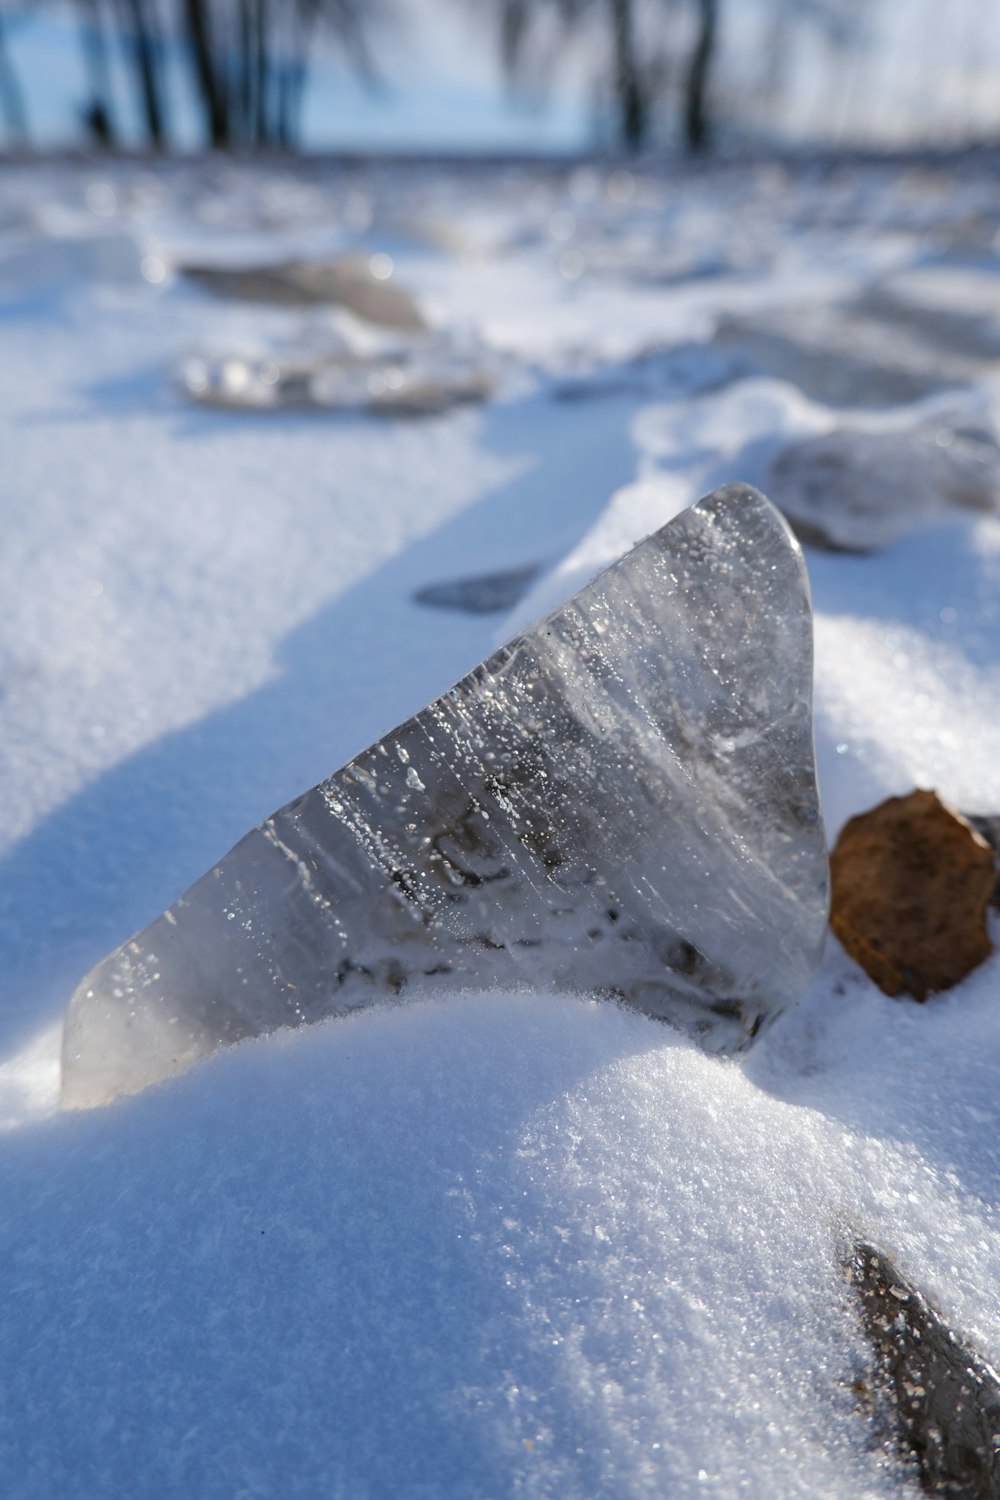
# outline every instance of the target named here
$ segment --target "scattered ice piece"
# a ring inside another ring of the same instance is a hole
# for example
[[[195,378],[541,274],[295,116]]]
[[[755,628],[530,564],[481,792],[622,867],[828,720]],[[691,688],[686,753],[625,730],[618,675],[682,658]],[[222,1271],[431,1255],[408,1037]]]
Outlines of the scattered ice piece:
[[[429,348],[386,355],[367,355],[344,352],[316,355],[195,357],[184,362],[180,374],[181,388],[188,397],[201,404],[236,410],[368,410],[385,415],[427,415],[488,399],[494,390],[492,373],[471,358]]]
[[[861,305],[869,308],[885,322],[895,322],[916,331],[943,350],[995,361],[1000,359],[1000,326],[997,319],[997,299],[1000,286],[995,263],[989,267],[965,263],[950,263],[945,260],[905,268],[885,278],[863,296]]]
[[[984,511],[1000,508],[1000,448],[991,432],[966,428],[944,419],[902,429],[865,431],[844,427],[784,448],[773,461],[768,478],[770,492],[803,541],[837,550],[864,552],[884,547],[953,507]]]
[[[776,509],[757,491],[733,484],[717,491],[649,537],[559,609],[495,653],[434,703],[253,831],[153,924],[104,960],[82,982],[68,1007],[63,1050],[63,1103],[93,1106],[176,1073],[220,1045],[412,994],[524,986],[612,996],[684,1028],[712,1052],[742,1049],[799,995],[815,970],[827,921],[827,861],[814,775],[811,712],[812,639],[808,587],[800,551]]]
[[[909,311],[902,302],[872,294],[841,304],[818,304],[770,309],[762,313],[729,315],[720,320],[714,339],[715,346],[742,356],[748,368],[791,382],[811,398],[838,407],[883,407],[915,400],[998,373],[1000,369],[1000,349],[987,355],[980,341],[944,344],[921,310]]]
[[[234,354],[222,356],[198,356],[186,359],[179,372],[180,386],[185,395],[200,404],[238,410],[302,409],[315,406],[311,385],[317,366],[310,358],[276,358],[266,355],[262,357]],[[350,355],[336,355],[334,361],[345,369],[353,399],[340,404],[362,405],[365,398],[365,362]]]
[[[876,411],[845,413],[809,400],[788,383],[758,376],[682,403],[651,404],[635,418],[632,431],[644,457],[644,484],[681,495],[707,490],[735,472],[768,491],[803,540],[830,550],[865,552],[897,542],[923,525],[959,510],[976,516],[1000,511],[1000,430],[996,385],[986,383],[962,393],[946,393],[917,404]],[[643,507],[630,504],[629,524],[639,522]]]
[[[367,405],[372,411],[386,415],[432,415],[460,405],[479,403],[490,398],[494,388],[494,377],[490,370],[475,357],[447,349],[428,346],[414,350],[409,357],[386,363],[373,362],[366,377]],[[321,366],[312,380],[311,389],[314,401],[320,406],[337,406],[337,384],[332,366]]]
[[[371,256],[353,254],[331,259],[233,267],[189,264],[180,267],[183,274],[216,296],[229,299],[291,306],[340,305],[366,322],[383,327],[413,331],[424,329],[425,322],[412,296],[393,280],[394,267],[390,256],[378,252]]]
[[[542,570],[542,564],[532,564],[527,566],[425,586],[414,592],[414,601],[431,606],[456,609],[476,614],[510,610],[521,601]]]

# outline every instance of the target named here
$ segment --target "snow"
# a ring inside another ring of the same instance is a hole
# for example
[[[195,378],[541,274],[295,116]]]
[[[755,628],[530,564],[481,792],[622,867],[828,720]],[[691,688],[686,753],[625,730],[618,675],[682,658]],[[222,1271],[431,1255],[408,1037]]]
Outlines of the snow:
[[[760,479],[778,444],[831,428],[842,416],[771,377],[736,380],[709,337],[724,316],[845,298],[900,272],[910,299],[935,298],[930,252],[974,269],[977,295],[999,297],[990,174],[983,168],[723,171],[669,182],[638,172],[628,193],[600,172],[380,170],[282,180],[274,169],[9,168],[0,190],[0,955],[0,1228],[4,1273],[0,1489],[13,1496],[400,1497],[905,1496],[915,1483],[874,1441],[852,1388],[866,1358],[838,1261],[852,1231],[881,1244],[987,1360],[1000,1361],[997,959],[922,1009],[881,997],[832,941],[813,988],[741,1066],[710,1059],[659,1025],[613,1007],[534,993],[429,1001],[252,1042],[107,1110],[62,1115],[57,1108],[60,1015],[74,983],[105,952],[152,918],[255,822],[436,695],[517,626],[717,482]],[[828,832],[879,797],[930,784],[968,812],[1000,809],[1000,519],[954,512],[870,557],[806,552],[816,611],[818,761]],[[384,250],[443,336],[458,335],[499,375],[495,401],[419,421],[287,412],[247,415],[188,405],[174,379],[186,357],[232,347],[313,346],[362,332],[325,313],[216,302],[177,274],[183,257],[329,252]],[[422,586],[541,562],[549,571],[508,618],[427,608],[412,599]]]

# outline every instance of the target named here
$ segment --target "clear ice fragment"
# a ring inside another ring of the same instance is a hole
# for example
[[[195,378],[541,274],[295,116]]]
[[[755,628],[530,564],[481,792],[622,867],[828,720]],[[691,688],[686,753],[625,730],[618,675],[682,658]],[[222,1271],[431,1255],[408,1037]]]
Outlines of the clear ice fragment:
[[[363,411],[390,417],[433,415],[461,405],[483,402],[493,394],[494,377],[480,362],[429,346],[390,355],[366,355],[344,352],[317,356],[301,355],[198,357],[186,360],[180,371],[180,384],[185,396],[199,404],[236,410]]]
[[[882,430],[862,430],[843,427],[787,446],[774,459],[768,477],[769,490],[799,536],[806,543],[838,551],[868,552],[893,544],[920,526],[954,509],[988,513],[1000,508],[1000,449],[995,429],[966,427],[958,414]]]
[[[827,862],[814,773],[811,716],[812,643],[809,595],[800,550],[775,508],[753,489],[733,484],[717,491],[643,541],[558,610],[502,648],[420,713],[255,829],[147,929],[104,959],[81,983],[69,1005],[64,1037],[63,1103],[92,1106],[166,1078],[223,1044],[410,996],[489,988],[544,988],[613,997],[681,1027],[712,1051],[739,1051],[794,1000],[811,978],[822,944],[827,912]]]

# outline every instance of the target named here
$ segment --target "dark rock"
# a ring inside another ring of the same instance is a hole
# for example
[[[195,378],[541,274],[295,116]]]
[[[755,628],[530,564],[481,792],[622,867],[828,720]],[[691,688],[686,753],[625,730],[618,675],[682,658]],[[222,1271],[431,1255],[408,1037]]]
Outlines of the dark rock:
[[[415,591],[413,597],[416,602],[435,607],[455,609],[476,614],[498,612],[513,608],[526,594],[543,569],[541,564],[532,564],[522,567],[425,586]]]
[[[1000,1500],[1000,1378],[986,1362],[955,1336],[922,1295],[903,1279],[888,1257],[867,1243],[854,1243],[847,1264],[848,1278],[855,1292],[863,1329],[875,1352],[880,1397],[885,1401],[900,1453],[915,1460],[922,1486],[928,1495],[953,1500]]]

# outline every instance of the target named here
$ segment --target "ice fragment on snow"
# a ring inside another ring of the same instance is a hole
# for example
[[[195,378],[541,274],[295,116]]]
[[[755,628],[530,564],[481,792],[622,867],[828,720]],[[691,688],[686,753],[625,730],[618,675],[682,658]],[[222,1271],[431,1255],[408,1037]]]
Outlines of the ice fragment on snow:
[[[81,984],[68,1007],[63,1054],[63,1102],[88,1106],[165,1078],[221,1045],[411,994],[525,986],[613,996],[682,1027],[712,1051],[739,1050],[794,1000],[815,970],[826,922],[827,864],[814,775],[811,718],[812,639],[808,589],[800,551],[779,514],[759,492],[734,484],[718,491],[650,536],[553,614],[507,644],[427,708],[253,831],[144,932],[107,957]]]
[[[747,368],[788,381],[814,400],[841,408],[885,407],[916,400],[996,374],[998,352],[985,353],[981,340],[942,339],[940,328],[930,326],[923,312],[877,290],[842,303],[819,302],[722,316],[712,343],[742,359]]]
[[[391,280],[393,269],[390,257],[377,253],[371,257],[355,254],[319,261],[293,261],[254,266],[236,267],[186,264],[180,268],[183,274],[216,296],[228,299],[291,306],[340,305],[367,323],[396,329],[419,330],[426,324],[411,294]]]
[[[966,427],[953,420],[931,420],[903,429],[865,431],[843,428],[785,447],[774,460],[768,478],[769,491],[803,541],[835,550],[866,552],[888,545],[953,507],[983,512],[997,509],[1000,498],[1000,451],[993,431]]]
[[[381,415],[432,415],[460,405],[488,400],[493,390],[493,375],[478,360],[427,345],[419,349],[402,351],[394,355],[368,355],[340,352],[318,356],[302,355],[195,357],[183,362],[179,379],[184,393],[199,404],[237,410],[328,410],[367,411]]]

